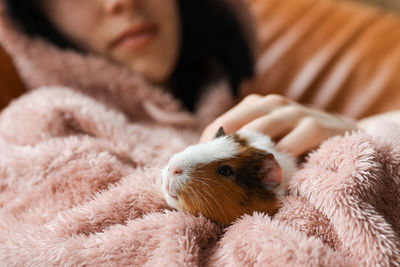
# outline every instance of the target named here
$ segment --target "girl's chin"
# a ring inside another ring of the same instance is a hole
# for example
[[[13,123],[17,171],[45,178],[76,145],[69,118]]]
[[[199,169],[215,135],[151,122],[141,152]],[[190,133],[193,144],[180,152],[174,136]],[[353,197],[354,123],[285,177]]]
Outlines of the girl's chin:
[[[164,84],[168,79],[169,77],[169,73],[163,65],[163,63],[153,62],[154,61],[148,62],[143,62],[133,61],[133,63],[129,65],[128,66],[132,72],[137,73],[152,83],[160,85]],[[142,64],[139,63],[144,63]]]
[[[170,63],[168,58],[163,60],[162,54],[160,57],[155,56],[159,54],[155,53],[153,48],[151,45],[148,49],[140,51],[140,53],[136,52],[125,51],[119,50],[120,51],[114,50],[110,58],[114,61],[129,68],[133,72],[138,74],[142,76],[147,80],[153,83],[158,84],[162,84],[166,82],[169,78],[174,66]]]

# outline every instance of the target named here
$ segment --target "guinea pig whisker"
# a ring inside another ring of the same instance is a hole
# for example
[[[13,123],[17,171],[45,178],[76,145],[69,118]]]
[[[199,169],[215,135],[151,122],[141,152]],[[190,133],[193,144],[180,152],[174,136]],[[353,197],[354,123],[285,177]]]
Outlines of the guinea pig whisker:
[[[204,180],[213,182],[218,184],[222,186],[223,187],[225,186],[221,183],[217,181],[207,178],[200,178]],[[201,182],[206,185],[214,191],[215,194],[215,189],[209,184],[203,181],[197,180],[195,181]]]
[[[225,187],[225,185],[220,182],[217,181],[212,179],[206,178],[202,178],[202,179],[216,183],[222,186],[223,187]],[[238,192],[240,192],[238,189],[234,188],[232,188]]]
[[[213,197],[211,193],[206,190],[203,191],[208,194],[212,199],[215,204],[218,205],[219,210],[220,210],[224,217],[225,217],[226,221],[228,221],[225,211],[222,207],[220,203]],[[209,213],[211,214],[215,214],[218,212],[215,208],[215,205],[212,205],[212,203],[210,203],[209,199],[204,197],[205,196],[201,194],[201,192],[199,192],[202,196],[207,202],[210,206],[209,207],[215,211],[217,212],[213,213]],[[200,182],[204,184],[209,188],[215,193],[216,193],[214,189],[208,184],[203,181],[196,179],[192,179],[195,181]],[[208,207],[204,206],[208,213],[209,212],[211,212],[206,208]]]
[[[215,192],[215,191],[210,185],[205,182],[198,179],[193,179],[193,181],[199,182],[205,185],[212,190],[213,190],[214,194]],[[205,192],[207,192],[211,197],[211,194],[209,192],[205,190]]]
[[[202,177],[204,178],[201,179],[213,182],[218,184],[222,186],[223,188],[224,186],[221,182],[211,179]]]
[[[228,222],[226,210],[222,207],[221,203],[219,203],[214,197],[213,198],[209,192],[207,192],[213,200],[213,202],[217,205],[212,205],[211,203],[210,208],[217,212],[220,211],[226,220]],[[200,179],[204,181],[200,181],[199,178],[192,178],[193,181],[197,181],[202,182],[202,183],[207,185],[210,189],[212,189],[215,194],[215,188],[209,183],[203,182],[205,181],[209,181],[219,185],[219,186],[224,187],[226,186],[220,182],[219,181],[208,178],[204,178],[204,177]],[[237,202],[236,204],[232,199],[228,197],[223,201],[229,203],[232,207],[237,206]],[[234,190],[240,194],[243,193],[238,189],[234,188]],[[217,213],[211,213],[214,214],[219,214]]]
[[[193,181],[202,183],[203,184],[211,188],[212,188],[210,185],[205,182],[200,180],[201,179],[192,178]]]
[[[217,214],[209,209],[213,209],[211,210],[215,211],[215,205],[212,205],[212,203],[210,203],[210,199],[205,197],[201,192],[192,187],[191,188],[191,189],[201,196],[204,201],[201,203],[206,202],[207,202],[208,205],[201,205],[209,215],[213,214]],[[205,192],[213,199],[215,203],[219,205],[212,196],[207,190],[203,191]],[[198,203],[198,198],[196,198],[197,206],[199,209],[200,211],[200,203]]]
[[[193,187],[189,185],[189,187],[195,197],[193,198],[191,198],[193,205],[194,207],[195,205],[195,209],[196,207],[198,211],[202,211],[201,206],[205,206],[204,205],[200,205],[198,194],[199,192],[193,188]],[[205,207],[203,208],[205,208],[207,212],[209,212],[207,208]],[[200,195],[202,196],[201,193]]]
[[[209,163],[200,163],[202,164],[198,164],[197,167],[198,168],[200,168],[205,166]]]
[[[227,201],[233,206],[235,206],[238,204],[236,203],[229,197],[224,200]],[[241,194],[243,192],[241,191],[240,190],[240,189],[233,188],[235,191]],[[219,183],[220,182],[215,181],[211,179],[206,178],[202,178],[202,179],[212,181]],[[209,187],[214,191],[215,194],[215,192],[214,187],[213,189],[210,185]],[[214,200],[218,205],[220,205],[219,202],[218,202]],[[224,212],[225,210],[221,208],[221,211]],[[221,185],[223,186],[222,183]]]
[[[218,184],[222,186],[223,187],[225,187],[225,185],[220,182],[217,181],[212,179],[206,178],[201,178],[204,180],[210,181]],[[239,189],[235,187],[236,188],[231,188],[232,191],[232,189],[239,193],[241,193],[240,189]]]
[[[215,190],[212,186],[205,182],[197,179],[192,179],[195,181],[203,183],[205,185],[212,190],[214,194],[216,194]],[[219,204],[220,203],[216,201],[214,197],[212,197],[212,196],[206,189],[205,192],[209,194],[213,199],[215,203]],[[209,180],[211,179],[207,179],[205,180]],[[222,208],[221,206],[221,210],[223,210]]]
[[[225,218],[226,221],[228,221],[228,219],[226,215],[225,211],[219,202],[207,191],[205,191],[213,200],[214,202],[218,207],[221,213]],[[211,205],[212,209],[217,212],[214,205]]]
[[[208,205],[202,205],[206,210],[206,212],[209,212],[207,213],[212,214],[209,209],[210,208],[212,208],[213,207],[209,201],[209,199],[204,196],[201,192],[193,188],[196,192],[196,193],[200,194],[200,195],[204,201],[206,201],[209,205],[209,207],[206,206]],[[206,192],[212,197],[207,191],[204,192]]]

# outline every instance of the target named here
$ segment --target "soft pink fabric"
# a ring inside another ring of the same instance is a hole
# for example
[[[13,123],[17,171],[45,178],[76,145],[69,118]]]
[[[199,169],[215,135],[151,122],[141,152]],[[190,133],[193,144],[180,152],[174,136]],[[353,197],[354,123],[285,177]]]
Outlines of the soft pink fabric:
[[[178,102],[169,95],[122,67],[95,56],[60,50],[42,40],[32,40],[17,31],[4,15],[0,0],[0,41],[12,56],[29,89],[34,89],[39,86],[54,86],[37,90],[15,101],[0,114],[0,266],[197,266],[400,266],[399,238],[400,226],[400,157],[399,126],[383,124],[371,130],[369,134],[361,132],[329,140],[317,151],[311,155],[308,161],[293,179],[291,191],[278,214],[272,218],[262,214],[245,216],[226,229],[222,229],[205,218],[170,210],[163,199],[160,187],[160,171],[172,154],[197,141],[199,134],[198,130],[234,103],[224,83],[218,84],[207,92],[199,102],[196,114],[192,116],[182,110]],[[243,19],[248,22],[243,7],[238,0],[227,0]]]
[[[314,152],[293,179],[291,191],[278,214],[271,218],[262,214],[246,215],[224,230],[206,219],[168,209],[160,190],[160,172],[169,156],[197,140],[199,134],[194,131],[129,121],[125,115],[108,107],[101,102],[66,88],[43,88],[20,98],[0,114],[0,266],[119,266],[123,265],[146,266],[399,266],[400,260],[400,206],[400,149],[382,136],[374,136],[360,132],[326,141],[318,151]],[[400,131],[399,127],[391,127],[392,131]]]

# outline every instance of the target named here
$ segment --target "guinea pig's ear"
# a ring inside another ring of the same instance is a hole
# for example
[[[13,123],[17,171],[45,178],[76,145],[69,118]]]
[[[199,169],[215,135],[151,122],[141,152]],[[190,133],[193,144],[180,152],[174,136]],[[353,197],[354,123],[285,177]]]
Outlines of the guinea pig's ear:
[[[266,154],[263,160],[262,166],[260,169],[259,178],[260,176],[261,181],[266,187],[268,189],[274,189],[280,185],[282,181],[282,171],[280,166],[277,161],[273,155],[273,154],[268,153],[270,154]]]
[[[220,127],[217,132],[215,138],[217,138],[225,136],[226,134],[223,128],[224,127]]]

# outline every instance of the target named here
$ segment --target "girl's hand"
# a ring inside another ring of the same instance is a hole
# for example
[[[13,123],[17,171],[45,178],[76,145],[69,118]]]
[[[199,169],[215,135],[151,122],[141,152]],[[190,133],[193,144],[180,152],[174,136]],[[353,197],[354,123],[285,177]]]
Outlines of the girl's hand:
[[[201,136],[200,142],[206,142],[212,140],[220,127],[222,126],[226,133],[233,133],[241,129],[258,131],[270,136],[276,143],[278,149],[289,153],[294,156],[298,156],[309,151],[314,148],[318,147],[322,142],[332,136],[343,134],[347,131],[356,130],[357,126],[356,123],[318,110],[306,107],[279,95],[268,95],[264,97],[259,95],[249,95],[244,100],[206,127]]]

